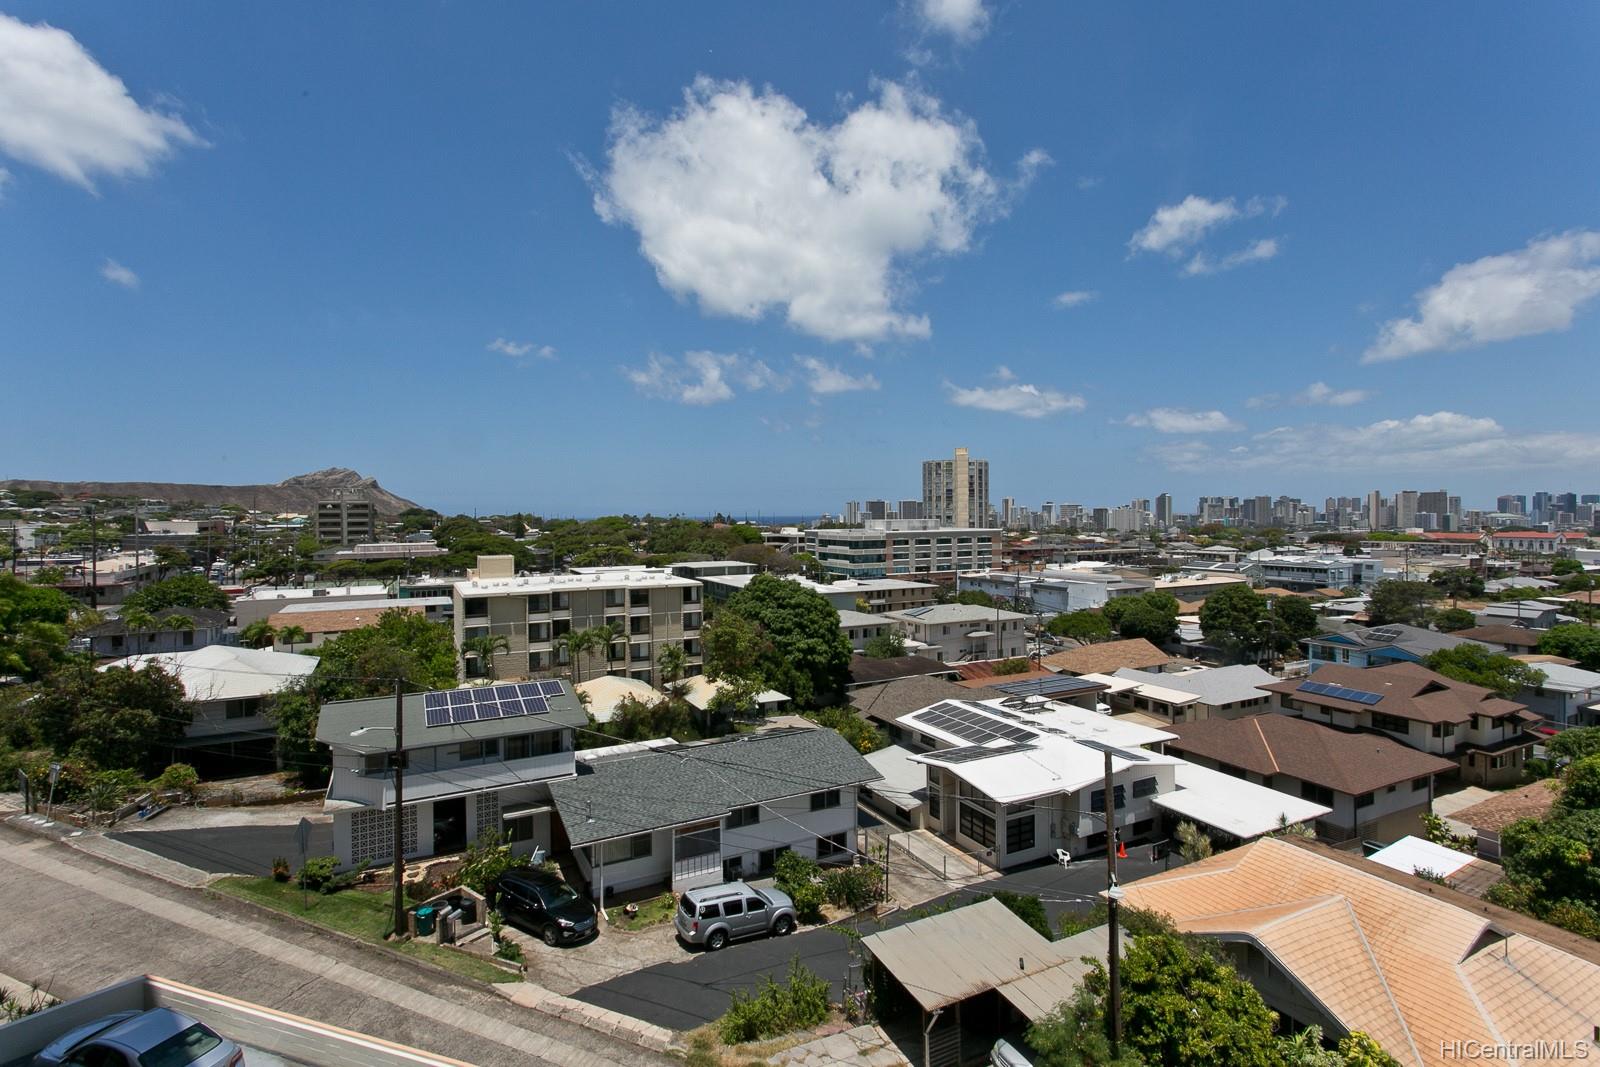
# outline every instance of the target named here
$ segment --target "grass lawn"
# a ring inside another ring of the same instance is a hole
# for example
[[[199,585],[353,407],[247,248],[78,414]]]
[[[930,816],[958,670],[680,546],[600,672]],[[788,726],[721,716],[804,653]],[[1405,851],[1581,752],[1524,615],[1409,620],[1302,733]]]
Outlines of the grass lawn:
[[[392,899],[389,894],[350,889],[327,895],[312,892],[304,894],[293,882],[281,883],[269,877],[229,877],[213,883],[211,888],[228,895],[248,900],[295,917],[428,962],[463,976],[488,983],[518,981],[519,977],[467,953],[430,943],[415,941],[392,944],[384,940],[391,928]]]
[[[673,916],[677,900],[676,896],[669,891],[654,897],[637,902],[639,911],[631,917],[621,906],[609,908],[608,913],[613,927],[625,931],[636,931],[670,920]]]

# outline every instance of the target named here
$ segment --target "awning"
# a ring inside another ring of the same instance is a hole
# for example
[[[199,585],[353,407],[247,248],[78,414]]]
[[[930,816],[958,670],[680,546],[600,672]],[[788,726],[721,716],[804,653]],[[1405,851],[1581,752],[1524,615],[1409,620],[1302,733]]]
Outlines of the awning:
[[[553,805],[546,802],[519,805],[502,809],[502,822],[528,815],[548,813],[554,810]]]

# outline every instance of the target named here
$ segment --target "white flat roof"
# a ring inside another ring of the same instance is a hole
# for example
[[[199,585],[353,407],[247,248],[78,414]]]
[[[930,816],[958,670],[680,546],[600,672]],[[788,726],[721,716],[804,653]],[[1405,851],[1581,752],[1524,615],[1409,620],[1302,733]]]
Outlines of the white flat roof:
[[[1409,875],[1420,869],[1427,870],[1444,877],[1450,876],[1473,861],[1474,856],[1413,836],[1406,836],[1368,857],[1372,861]]]
[[[1154,797],[1154,804],[1244,840],[1277,830],[1285,822],[1292,824],[1322,817],[1330,813],[1330,808],[1195,764],[1179,760],[1175,772],[1176,790]]]
[[[153,663],[179,678],[183,685],[187,699],[199,702],[260,697],[277,692],[290,682],[310,674],[319,662],[315,656],[221,645],[212,645],[185,652],[144,654],[126,657],[101,666],[101,671],[120,666],[138,670]]]
[[[382,599],[388,596],[388,589],[382,585],[365,585],[310,588],[260,587],[253,588],[238,600],[247,601],[294,600],[318,598],[361,596]]]
[[[892,745],[867,754],[863,758],[883,776],[881,780],[870,784],[871,792],[886,798],[898,808],[908,811],[923,802],[927,781],[924,767],[912,759],[913,753],[902,746]]]
[[[296,603],[285,606],[274,614],[290,614],[314,612],[325,610],[347,610],[378,609],[398,607],[449,607],[453,602],[449,596],[429,596],[427,597],[395,598],[391,597],[356,600],[341,600],[332,607],[320,602]]]
[[[453,583],[453,588],[463,596],[475,596],[499,594],[531,594],[593,588],[698,587],[701,583],[694,579],[682,577],[661,569],[619,568],[567,574],[541,574],[503,578],[491,578],[460,580]]]
[[[1122,674],[1125,669],[1120,669],[1116,675],[1093,673],[1080,676],[1086,679],[1106,684],[1112,694],[1133,691],[1140,695],[1175,706],[1185,706],[1199,701],[1199,697],[1195,694],[1130,678]]]

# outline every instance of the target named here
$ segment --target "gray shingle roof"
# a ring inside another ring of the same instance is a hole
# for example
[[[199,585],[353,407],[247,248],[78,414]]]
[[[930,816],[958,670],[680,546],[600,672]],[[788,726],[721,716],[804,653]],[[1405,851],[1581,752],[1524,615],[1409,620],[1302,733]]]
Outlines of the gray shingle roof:
[[[423,692],[409,693],[403,697],[403,725],[407,750],[457,742],[532,733],[562,727],[582,728],[588,725],[588,713],[564,680],[562,695],[548,698],[549,710],[547,714],[484,719],[429,727],[426,721]],[[351,732],[364,727],[392,727],[394,723],[394,697],[388,696],[331,702],[322,705],[317,724],[317,740],[333,746],[372,748],[381,748],[392,742],[392,732],[387,728],[352,741]]]
[[[837,733],[828,729],[771,730],[707,742],[687,744],[580,765],[578,777],[550,783],[551,796],[573,847],[719,817],[736,808],[823,790],[879,780],[882,776]]]

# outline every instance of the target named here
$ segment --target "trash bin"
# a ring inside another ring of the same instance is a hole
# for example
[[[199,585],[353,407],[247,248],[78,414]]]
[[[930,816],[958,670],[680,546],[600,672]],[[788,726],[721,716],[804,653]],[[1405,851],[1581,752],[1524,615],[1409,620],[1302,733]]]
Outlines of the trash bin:
[[[422,937],[432,936],[435,928],[435,908],[431,906],[422,906],[415,910],[417,936]]]

